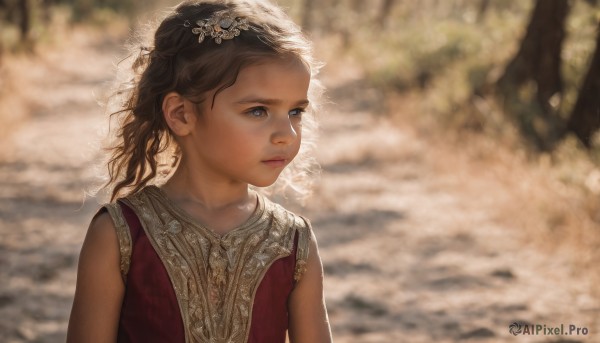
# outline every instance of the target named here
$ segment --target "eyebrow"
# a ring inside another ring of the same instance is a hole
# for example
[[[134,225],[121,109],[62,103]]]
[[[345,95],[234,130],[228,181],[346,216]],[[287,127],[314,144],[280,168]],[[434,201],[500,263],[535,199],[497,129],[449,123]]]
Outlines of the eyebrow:
[[[268,105],[277,105],[282,103],[282,101],[277,99],[270,99],[251,96],[252,97],[247,97],[242,99],[242,100],[235,102],[238,104],[243,104],[258,103]],[[306,106],[310,103],[308,99],[303,99],[296,102],[294,106]]]

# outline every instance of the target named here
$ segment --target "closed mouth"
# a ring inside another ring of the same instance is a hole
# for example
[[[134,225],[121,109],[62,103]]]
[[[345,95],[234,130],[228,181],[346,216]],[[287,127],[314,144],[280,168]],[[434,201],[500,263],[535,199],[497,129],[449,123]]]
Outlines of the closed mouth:
[[[270,166],[278,167],[279,166],[286,165],[288,160],[284,157],[278,157],[280,156],[276,157],[270,158],[269,159],[261,161],[261,162]]]
[[[270,158],[263,160],[263,162],[274,161],[286,161],[288,157],[281,155],[277,156],[274,156]]]

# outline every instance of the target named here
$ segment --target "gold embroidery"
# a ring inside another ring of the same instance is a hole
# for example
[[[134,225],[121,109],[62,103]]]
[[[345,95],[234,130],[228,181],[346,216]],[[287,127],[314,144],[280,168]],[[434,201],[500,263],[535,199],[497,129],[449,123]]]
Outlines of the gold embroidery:
[[[120,271],[124,282],[126,282],[126,277],[129,269],[132,249],[130,230],[124,217],[120,206],[116,203],[113,203],[104,205],[113,221],[118,239],[120,255]]]
[[[162,261],[168,273],[178,301],[185,330],[186,342],[242,343],[247,341],[251,322],[253,301],[258,287],[264,275],[273,262],[282,257],[289,256],[293,248],[295,233],[300,233],[297,256],[297,267],[294,277],[299,279],[305,267],[310,237],[309,223],[259,195],[257,209],[245,224],[221,236],[204,227],[169,201],[161,190],[150,185],[138,193],[126,198],[125,202],[136,212],[149,239]]]
[[[304,217],[298,218],[296,223],[299,228],[299,236],[296,255],[296,266],[294,274],[294,280],[299,281],[306,270],[307,262],[309,251],[309,247],[311,239],[311,232],[312,230],[310,222]],[[305,223],[300,223],[300,219]]]

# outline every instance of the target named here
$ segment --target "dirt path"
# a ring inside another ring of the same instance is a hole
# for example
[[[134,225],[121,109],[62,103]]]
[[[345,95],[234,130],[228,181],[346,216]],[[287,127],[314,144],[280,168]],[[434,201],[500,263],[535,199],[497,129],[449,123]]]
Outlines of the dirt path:
[[[590,279],[573,269],[569,254],[540,252],[531,242],[532,237],[497,220],[494,207],[502,196],[502,190],[473,176],[466,178],[454,173],[442,174],[432,164],[429,145],[375,113],[377,93],[359,88],[360,82],[348,75],[328,80],[333,101],[332,112],[322,116],[321,161],[325,172],[311,204],[303,211],[312,219],[319,240],[326,273],[326,294],[336,342],[600,342],[598,316],[600,308],[590,295]],[[20,127],[13,139],[13,153],[0,164],[0,342],[63,342],[74,289],[77,256],[88,222],[98,204],[92,199],[82,205],[83,189],[93,180],[88,166],[97,158],[89,142],[103,122],[102,114],[93,97],[111,77],[111,65],[118,53],[118,46],[88,40],[76,34],[67,55],[58,51],[49,53],[29,71],[36,82],[31,90],[37,109],[27,124]],[[572,336],[560,341],[558,336],[511,336],[507,326],[515,321],[553,326],[574,324],[589,329],[588,336]]]
[[[97,104],[95,96],[111,78],[112,63],[119,50],[109,38],[91,41],[84,33],[70,35],[68,46],[60,50],[45,51],[35,63],[24,61],[14,67],[22,69],[30,87],[28,95],[35,109],[28,121],[19,126],[7,145],[12,150],[3,152],[4,158],[0,163],[0,281],[0,342],[64,342],[67,322],[73,297],[78,253],[89,221],[98,204],[92,199],[83,203],[85,189],[93,179],[89,166],[96,161],[96,154],[90,138],[98,136],[97,131],[103,122],[102,111]]]
[[[335,113],[325,119],[322,146],[328,147],[321,155],[324,171],[322,183],[311,208],[325,264],[330,315],[338,342],[598,342],[598,303],[590,296],[591,282],[587,276],[577,272],[568,251],[541,252],[532,235],[502,224],[507,220],[498,220],[495,205],[506,200],[499,185],[471,176],[460,175],[459,171],[441,175],[433,165],[431,147],[425,142],[356,106],[356,94],[340,99]],[[512,336],[507,327],[515,321],[554,327],[561,324],[588,327],[589,335],[557,340],[555,336]]]

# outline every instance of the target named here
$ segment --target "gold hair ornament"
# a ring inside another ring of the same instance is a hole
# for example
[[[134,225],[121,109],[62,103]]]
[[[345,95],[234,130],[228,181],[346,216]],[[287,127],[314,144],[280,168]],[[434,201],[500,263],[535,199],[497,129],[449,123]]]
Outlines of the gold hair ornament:
[[[245,18],[234,17],[231,13],[222,11],[214,13],[210,18],[196,21],[197,27],[192,28],[192,34],[199,34],[198,42],[202,43],[206,37],[210,37],[214,39],[217,44],[221,44],[222,40],[229,40],[240,35],[241,30],[248,30],[249,28],[248,20]],[[191,27],[192,24],[187,19],[184,23],[184,27]]]

